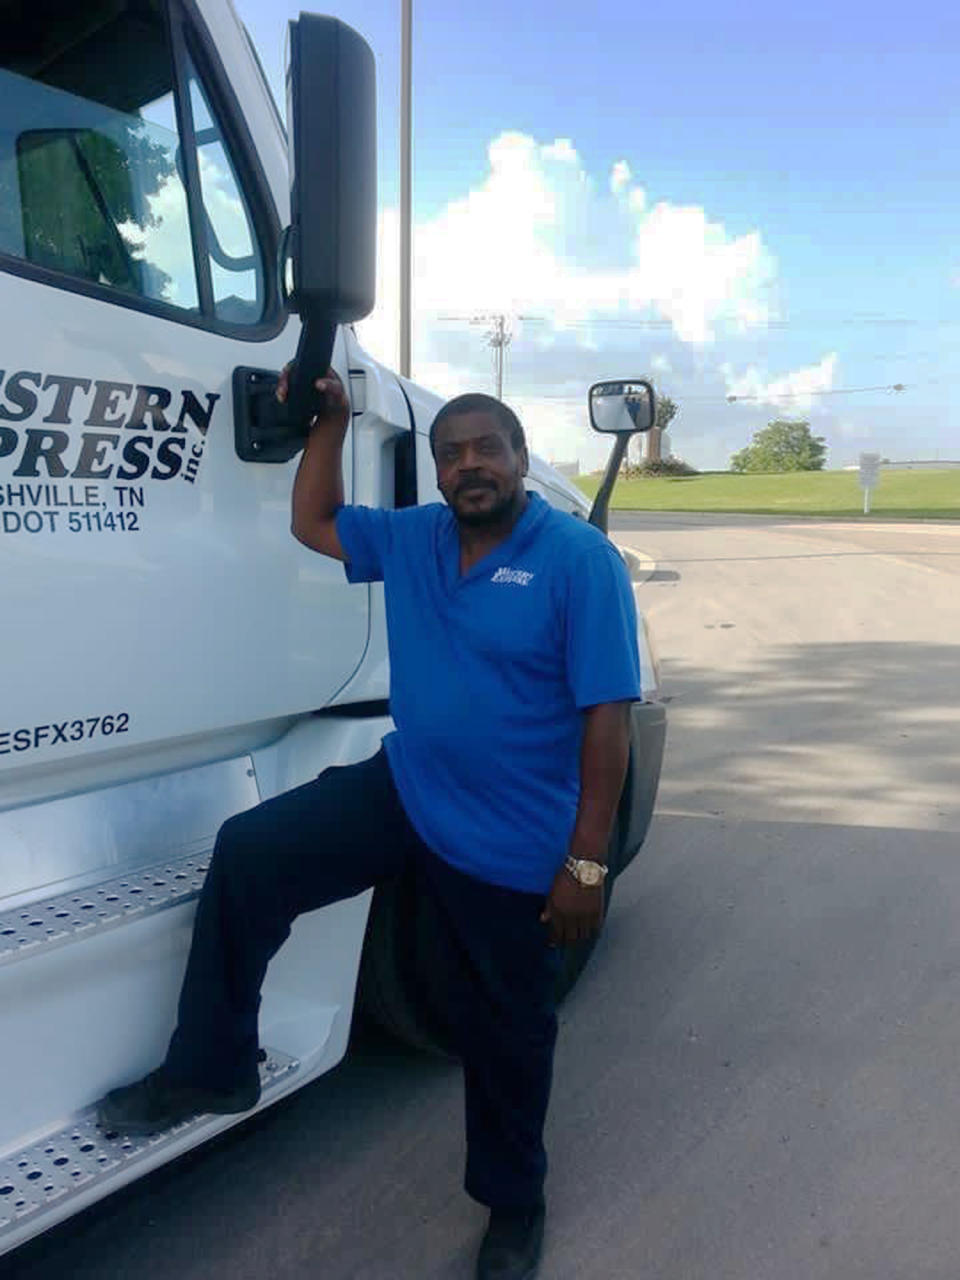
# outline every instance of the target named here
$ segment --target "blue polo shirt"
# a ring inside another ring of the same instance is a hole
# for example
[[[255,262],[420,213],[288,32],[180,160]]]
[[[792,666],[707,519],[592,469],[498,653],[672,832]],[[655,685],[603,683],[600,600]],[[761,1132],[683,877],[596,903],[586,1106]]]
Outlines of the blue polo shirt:
[[[348,506],[338,512],[337,527],[349,582],[384,581],[391,674],[390,708],[397,729],[384,740],[394,780],[408,818],[426,844],[451,865],[485,882],[545,894],[567,853],[577,811],[583,708],[642,697],[634,599],[627,572],[619,555],[600,530],[553,508],[534,493],[529,502],[508,538],[462,576],[458,527],[451,509],[440,503],[394,511]]]

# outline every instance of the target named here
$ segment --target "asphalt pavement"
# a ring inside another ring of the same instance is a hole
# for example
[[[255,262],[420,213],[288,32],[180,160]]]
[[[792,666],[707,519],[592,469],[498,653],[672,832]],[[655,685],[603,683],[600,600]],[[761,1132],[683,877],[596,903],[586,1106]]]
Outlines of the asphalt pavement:
[[[548,1137],[551,1157],[545,1280],[956,1280],[960,1261],[960,525],[618,514],[611,532],[655,562],[636,594],[656,636],[671,726],[658,810],[646,847],[617,884],[611,914],[590,968],[565,1006]],[[24,1280],[302,1280],[468,1280],[484,1217],[459,1191],[463,1150],[459,1071],[367,1037],[335,1072],[214,1143],[109,1200],[0,1263],[0,1273]]]

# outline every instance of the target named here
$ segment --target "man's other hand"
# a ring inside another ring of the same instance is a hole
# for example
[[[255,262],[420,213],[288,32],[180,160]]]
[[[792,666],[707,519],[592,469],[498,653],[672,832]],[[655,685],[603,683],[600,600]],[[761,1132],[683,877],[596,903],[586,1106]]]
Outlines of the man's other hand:
[[[555,878],[540,918],[549,927],[551,944],[555,946],[572,944],[595,936],[603,925],[604,891],[602,884],[595,886],[584,886],[574,879],[565,868],[561,868]]]
[[[339,377],[331,367],[325,376],[315,380],[314,387],[320,397],[320,407],[313,416],[310,423],[311,428],[335,427],[343,431],[349,421],[350,406],[345,389]],[[286,403],[289,393],[290,376],[294,362],[290,362],[282,368],[276,390],[276,398],[280,404]]]

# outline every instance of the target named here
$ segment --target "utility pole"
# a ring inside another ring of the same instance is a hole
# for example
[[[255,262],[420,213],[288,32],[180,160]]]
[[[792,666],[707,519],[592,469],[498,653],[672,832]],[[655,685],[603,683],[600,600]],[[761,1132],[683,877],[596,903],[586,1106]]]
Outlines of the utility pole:
[[[408,379],[411,375],[412,207],[412,0],[402,0],[401,39],[400,209],[400,374]]]
[[[505,353],[512,341],[513,335],[507,327],[507,317],[505,313],[496,313],[472,317],[471,325],[493,325],[485,335],[488,346],[492,348],[495,354],[496,372],[496,398],[502,400],[505,365]],[[516,316],[517,320],[533,320],[539,317]]]
[[[492,331],[487,334],[488,344],[496,352],[497,398],[502,400],[505,350],[512,340],[512,334],[506,331],[506,316],[501,313],[493,317],[494,327]]]
[[[484,336],[488,346],[492,348],[495,354],[496,372],[496,397],[502,400],[505,369],[505,351],[512,343],[513,335],[508,326],[508,317],[506,313],[482,313],[468,317],[455,314],[440,316],[441,320],[457,323],[465,322],[472,326],[489,326]],[[514,315],[513,320],[524,322],[543,323],[544,318],[536,315]]]

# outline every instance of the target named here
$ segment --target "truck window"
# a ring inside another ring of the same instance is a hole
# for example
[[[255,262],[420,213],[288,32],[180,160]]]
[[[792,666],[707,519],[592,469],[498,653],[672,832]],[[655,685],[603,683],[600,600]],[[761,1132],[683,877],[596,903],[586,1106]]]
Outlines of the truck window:
[[[222,137],[192,61],[188,59],[188,81],[198,160],[200,183],[205,214],[212,289],[216,314],[221,318],[239,323],[259,321],[263,308],[262,264],[248,210]]]
[[[0,0],[4,37],[0,49],[0,253],[83,282],[180,309],[186,317],[254,326],[263,318],[265,303],[263,262],[251,218],[217,122],[194,66],[185,54],[181,60],[189,87],[178,104],[176,67],[163,0],[98,0],[80,5],[71,0],[44,4],[43,21],[35,21],[23,3]],[[201,189],[190,190],[190,170]]]

